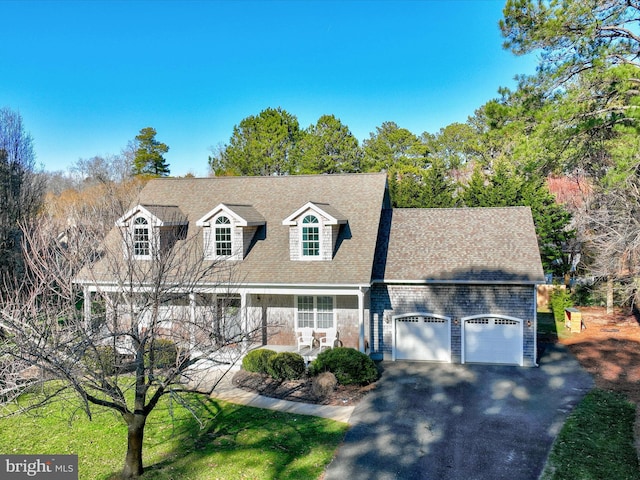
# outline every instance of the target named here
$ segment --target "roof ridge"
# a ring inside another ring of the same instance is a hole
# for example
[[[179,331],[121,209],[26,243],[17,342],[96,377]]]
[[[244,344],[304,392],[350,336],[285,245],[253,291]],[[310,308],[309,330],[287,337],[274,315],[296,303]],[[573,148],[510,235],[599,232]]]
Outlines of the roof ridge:
[[[470,206],[454,207],[394,207],[393,210],[396,211],[432,211],[436,210],[452,212],[450,211],[465,211],[474,209],[476,210],[480,209],[485,210],[515,209],[528,209],[532,207],[524,205],[518,205],[516,206],[506,206],[484,207],[475,206],[469,207]]]
[[[190,180],[194,181],[211,180],[240,179],[280,179],[325,177],[329,176],[334,177],[359,176],[379,176],[386,175],[386,172],[358,172],[348,173],[335,173],[329,174],[325,173],[321,174],[303,174],[281,175],[262,176],[262,175],[219,176],[199,177],[162,177],[149,179],[149,182],[166,181],[181,181]]]

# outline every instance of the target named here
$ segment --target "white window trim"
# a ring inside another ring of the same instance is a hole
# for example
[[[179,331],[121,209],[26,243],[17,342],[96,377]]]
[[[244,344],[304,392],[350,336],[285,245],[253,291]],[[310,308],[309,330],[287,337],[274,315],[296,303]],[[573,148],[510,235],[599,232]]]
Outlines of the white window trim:
[[[236,237],[237,229],[243,226],[239,225],[235,217],[229,214],[225,211],[220,211],[207,222],[202,224],[203,229],[208,229],[208,240],[205,236],[204,253],[206,260],[240,260],[242,256],[240,250],[243,246],[238,246]],[[231,255],[218,255],[217,252],[216,231],[218,227],[217,220],[221,217],[226,217],[230,222],[229,224],[219,225],[223,228],[230,228],[231,240]]]
[[[152,258],[154,251],[154,243],[155,238],[153,224],[152,220],[147,216],[139,213],[132,218],[130,224],[130,244],[129,246],[132,258],[139,260],[149,260]],[[146,227],[148,231],[149,255],[142,255],[136,254],[136,221],[139,218],[146,220]]]
[[[214,259],[232,259],[235,255],[235,220],[224,212],[222,212],[212,218],[211,226],[212,232],[211,231],[212,249],[211,254]],[[228,228],[230,235],[230,249],[231,253],[229,254],[218,255],[218,247],[217,232],[218,228]],[[225,218],[230,222],[226,224],[218,224],[217,220],[223,217]]]
[[[311,261],[321,261],[324,257],[324,244],[323,239],[324,225],[324,221],[322,217],[313,211],[310,211],[301,216],[298,223],[299,229],[299,255],[302,260]],[[318,255],[304,255],[304,230],[305,226],[317,226],[318,230]],[[314,224],[307,224],[303,223],[305,218],[312,215],[318,222]]]
[[[336,297],[332,295],[296,295],[294,299],[295,319],[295,329],[297,332],[301,328],[310,328],[308,327],[300,327],[298,323],[299,306],[298,299],[301,297],[311,297],[313,300],[313,324],[312,329],[317,332],[324,332],[331,328],[337,328],[336,309]],[[318,327],[318,297],[328,297],[332,299],[332,326],[328,327]]]

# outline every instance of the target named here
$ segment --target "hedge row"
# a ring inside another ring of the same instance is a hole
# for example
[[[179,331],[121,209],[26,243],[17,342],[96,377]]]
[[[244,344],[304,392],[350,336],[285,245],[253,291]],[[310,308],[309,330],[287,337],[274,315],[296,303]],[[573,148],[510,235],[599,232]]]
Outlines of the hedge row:
[[[330,372],[334,374],[339,384],[346,385],[352,384],[365,385],[378,380],[378,371],[374,362],[367,355],[352,348],[342,347],[337,347],[322,351],[310,364],[308,370],[309,375],[316,376],[324,372]],[[268,349],[258,349],[250,352],[243,358],[242,367],[245,371],[267,374],[278,380],[293,380],[303,378],[307,371],[303,357],[295,352],[283,352],[279,353]]]

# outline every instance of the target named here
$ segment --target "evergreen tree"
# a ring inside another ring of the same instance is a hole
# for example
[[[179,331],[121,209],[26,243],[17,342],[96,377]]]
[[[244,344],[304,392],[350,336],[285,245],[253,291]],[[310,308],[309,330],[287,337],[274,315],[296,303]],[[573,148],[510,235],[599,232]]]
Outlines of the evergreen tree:
[[[151,127],[147,127],[142,129],[135,139],[136,143],[135,154],[133,161],[133,175],[147,175],[159,177],[167,177],[170,173],[169,165],[166,161],[163,155],[168,152],[169,148],[166,144],[157,141],[155,137],[157,133],[155,129]]]
[[[494,172],[484,171],[477,166],[468,184],[463,188],[462,197],[465,207],[490,207],[527,206],[531,208],[543,264],[545,271],[552,272],[558,275],[563,275],[569,271],[570,263],[565,252],[566,243],[575,236],[575,232],[568,228],[571,221],[571,216],[564,206],[558,204],[546,185],[544,179],[539,176],[520,173],[505,161],[497,162]]]
[[[455,197],[456,189],[456,184],[449,176],[442,160],[436,158],[433,163],[426,168],[403,165],[391,168],[388,173],[391,199],[394,207],[403,208],[447,208],[456,206],[457,202]]]
[[[398,167],[401,165],[410,165],[420,167],[425,166],[426,147],[415,134],[404,128],[400,128],[395,122],[384,122],[380,127],[376,127],[376,133],[370,133],[370,138],[365,140],[363,143],[366,171],[380,171],[385,170],[389,171],[393,167]]]
[[[4,285],[8,277],[19,281],[24,272],[23,253],[21,247],[22,232],[19,225],[28,221],[36,215],[43,202],[45,180],[43,176],[37,175],[34,168],[35,160],[31,136],[25,132],[20,114],[14,112],[7,108],[1,108],[0,113],[0,271]]]
[[[297,172],[305,174],[336,173],[351,173],[361,171],[362,151],[357,140],[349,130],[347,126],[342,124],[334,115],[322,115],[315,125],[311,125],[301,137],[297,145]]]
[[[229,144],[224,146],[216,155],[209,157],[209,164],[213,172],[217,175],[254,175],[258,176],[281,175],[295,173],[295,148],[301,134],[297,118],[282,109],[267,108],[255,116],[250,116],[242,120],[239,125],[235,126]]]

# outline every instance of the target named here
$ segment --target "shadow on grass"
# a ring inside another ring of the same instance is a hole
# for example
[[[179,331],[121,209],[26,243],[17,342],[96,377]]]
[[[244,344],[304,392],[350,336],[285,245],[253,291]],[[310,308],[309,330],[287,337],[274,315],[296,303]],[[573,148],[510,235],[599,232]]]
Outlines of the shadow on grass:
[[[556,324],[553,313],[549,312],[538,312],[537,314],[538,326],[538,336],[549,336],[557,338],[558,333]]]
[[[238,478],[243,474],[250,478],[281,479],[317,478],[331,459],[336,448],[344,436],[346,426],[324,419],[301,415],[296,415],[225,403],[203,396],[193,395],[188,397],[187,407],[194,415],[181,415],[174,425],[172,433],[163,441],[173,442],[177,445],[162,461],[145,466],[144,479]],[[108,479],[113,480],[119,479],[119,473],[115,473]]]

